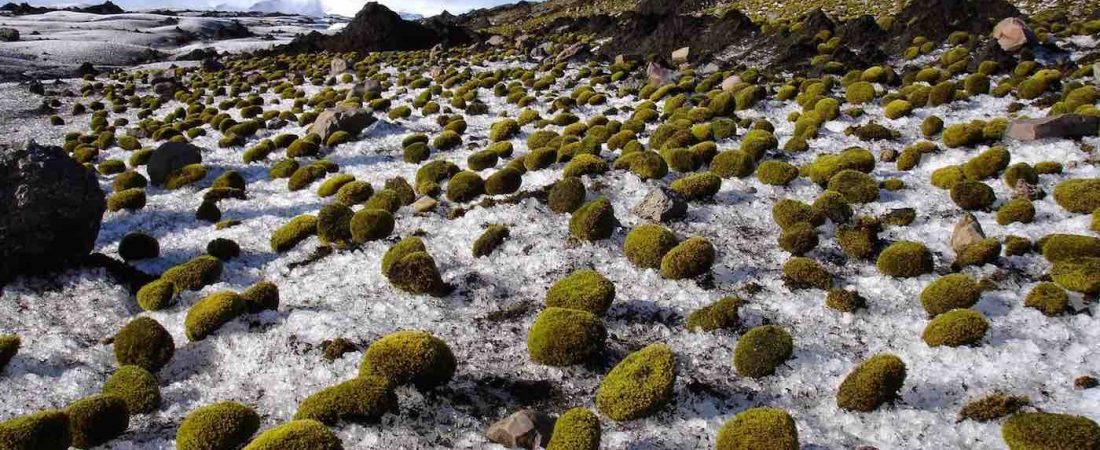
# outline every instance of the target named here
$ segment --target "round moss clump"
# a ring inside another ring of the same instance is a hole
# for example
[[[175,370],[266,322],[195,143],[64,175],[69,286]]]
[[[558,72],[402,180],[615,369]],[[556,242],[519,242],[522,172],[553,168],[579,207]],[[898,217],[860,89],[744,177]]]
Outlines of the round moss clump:
[[[783,409],[760,407],[744,410],[723,425],[719,431],[715,450],[796,450],[800,449],[796,424],[789,414]]]
[[[135,319],[128,323],[115,335],[113,343],[116,360],[120,366],[129,365],[136,365],[154,373],[168,363],[174,354],[175,348],[172,336],[154,319],[142,316]]]
[[[1081,257],[1063,260],[1056,262],[1051,270],[1050,275],[1055,283],[1069,290],[1085,294],[1100,294],[1100,258],[1092,257]]]
[[[659,269],[663,258],[669,251],[677,245],[677,238],[672,232],[663,226],[652,224],[643,224],[628,233],[625,240],[623,251],[628,260],[637,267]]]
[[[1042,282],[1037,285],[1030,291],[1025,299],[1024,305],[1038,310],[1047,316],[1057,316],[1062,314],[1067,310],[1069,303],[1069,298],[1067,293],[1055,283],[1047,282]]]
[[[994,263],[1000,255],[1002,248],[1001,243],[995,238],[988,238],[969,245],[958,254],[956,260],[953,264],[953,268],[957,270],[969,266],[978,266]]]
[[[1034,206],[1030,200],[1023,198],[1016,198],[1007,202],[998,209],[996,215],[996,220],[999,225],[1008,225],[1014,223],[1031,223],[1034,219],[1036,212]]]
[[[453,202],[460,203],[464,203],[475,199],[485,193],[485,189],[484,180],[476,173],[468,171],[463,171],[455,175],[448,181],[446,195],[447,199]]]
[[[157,240],[148,234],[137,232],[132,232],[124,236],[120,242],[118,248],[119,256],[126,261],[132,261],[159,257],[159,244]]]
[[[72,443],[70,432],[69,418],[65,412],[58,410],[47,410],[27,415],[16,417],[0,422],[0,448],[12,450],[67,450]]]
[[[740,375],[753,378],[759,378],[773,374],[778,366],[786,361],[791,357],[793,350],[793,341],[791,337],[783,328],[773,325],[766,325],[753,328],[744,334],[738,341],[734,354],[733,363],[735,368]]]
[[[615,294],[615,287],[613,283],[595,270],[587,269],[575,271],[552,285],[547,292],[545,302],[548,307],[559,307],[586,311],[599,316],[603,316],[612,304]]]
[[[559,214],[566,213],[571,213],[575,211],[583,205],[586,194],[586,190],[582,181],[576,177],[566,177],[554,183],[548,195],[548,203],[551,210]]]
[[[267,430],[260,434],[243,449],[245,450],[342,450],[343,446],[339,438],[326,426],[320,422],[313,420],[307,419],[303,420],[294,420]]]
[[[261,281],[250,287],[240,294],[241,298],[244,302],[249,313],[255,314],[267,310],[277,310],[280,302],[280,296],[278,288],[273,282]]]
[[[923,289],[920,296],[921,303],[926,312],[931,316],[936,316],[955,309],[970,308],[978,302],[982,291],[978,283],[968,275],[958,273],[946,275],[937,279]]]
[[[981,313],[970,309],[955,309],[936,316],[926,327],[921,338],[931,347],[944,346],[953,347],[976,344],[984,337],[989,328],[989,323]]]
[[[713,173],[707,172],[702,172],[689,175],[674,181],[670,184],[670,188],[688,201],[699,200],[711,198],[721,189],[721,178]]]
[[[731,150],[718,153],[711,161],[709,168],[711,172],[723,178],[730,178],[734,177],[741,178],[751,175],[756,169],[756,164],[754,159],[749,155],[739,150]]]
[[[798,177],[799,172],[798,168],[786,162],[774,160],[768,160],[763,162],[757,167],[756,172],[757,179],[762,183],[775,186],[785,186]]]
[[[209,256],[200,256],[169,269],[162,274],[161,279],[170,282],[179,293],[185,290],[197,291],[208,285],[215,283],[220,279],[223,268],[223,263],[215,257]]]
[[[144,188],[132,188],[113,193],[107,200],[107,207],[108,211],[114,212],[122,210],[135,211],[143,208],[146,204],[147,199]]]
[[[1051,262],[1057,262],[1063,260],[1079,257],[1100,257],[1100,238],[1082,235],[1066,234],[1053,234],[1042,237],[1038,242],[1037,245],[1044,258]]]
[[[871,176],[862,172],[848,169],[838,173],[831,178],[828,183],[828,190],[839,193],[850,203],[857,204],[873,202],[879,199],[879,186]]]
[[[598,417],[586,408],[573,408],[560,415],[556,420],[550,440],[545,450],[598,450],[601,438],[601,429]]]
[[[889,354],[878,354],[861,363],[844,379],[839,388],[837,396],[837,406],[842,409],[863,412],[873,411],[883,404],[896,398],[906,378],[906,367],[903,361],[895,355]]]
[[[866,308],[866,300],[858,292],[839,288],[833,288],[828,291],[826,298],[826,306],[831,309],[842,312],[852,313],[862,308]]]
[[[393,385],[385,378],[374,375],[361,375],[360,377],[329,387],[310,395],[301,402],[294,417],[295,420],[313,420],[328,425],[336,425],[342,421],[365,423],[377,423],[387,412],[396,412],[398,408],[397,398],[393,391]]]
[[[676,375],[675,356],[667,344],[656,343],[630,354],[615,366],[606,376],[598,387],[595,403],[600,413],[614,421],[627,421],[646,417],[655,413],[672,399]]]
[[[210,256],[214,256],[220,260],[225,261],[233,259],[239,256],[241,251],[239,244],[229,239],[223,238],[216,238],[208,243],[206,247],[206,251]]]
[[[819,244],[818,234],[812,225],[803,222],[793,225],[782,230],[778,240],[780,248],[794,255],[799,256],[806,254],[815,248]]]
[[[816,198],[811,207],[814,215],[818,217],[825,218],[831,221],[835,224],[842,224],[848,222],[854,213],[849,203],[843,195],[834,191],[826,190]]]
[[[280,253],[288,251],[297,246],[300,242],[317,233],[317,224],[318,220],[316,216],[308,215],[299,215],[275,231],[270,238],[270,242],[272,250]]]
[[[350,233],[352,241],[360,244],[385,238],[391,234],[395,226],[395,220],[393,215],[388,211],[380,209],[368,209],[364,208],[353,215],[350,221]]]
[[[1088,449],[1100,448],[1100,425],[1087,417],[1043,412],[1030,412],[1013,415],[1002,426],[1002,437],[1010,450]]]
[[[567,177],[579,177],[585,175],[593,175],[605,173],[610,169],[607,162],[595,155],[585,153],[574,156],[563,170],[563,175]]]
[[[695,310],[688,316],[686,325],[689,330],[694,331],[702,331],[707,332],[722,329],[733,329],[737,327],[739,323],[738,313],[740,306],[744,303],[741,299],[734,297],[725,297],[713,303]]]
[[[67,407],[66,412],[69,418],[69,433],[72,439],[72,446],[81,449],[86,449],[102,445],[124,433],[129,425],[129,414],[125,401],[117,396],[105,394],[100,394],[83,398],[74,402]]]
[[[148,371],[141,367],[133,365],[124,365],[108,378],[103,387],[103,393],[113,395],[124,401],[130,414],[142,414],[154,411],[159,407],[161,400],[160,392],[156,378]]]
[[[607,333],[599,317],[587,311],[555,307],[547,307],[536,319],[529,332],[527,339],[527,348],[532,361],[549,366],[566,366],[584,363],[603,350]]]
[[[600,197],[576,209],[571,218],[569,224],[570,233],[576,238],[587,241],[594,241],[610,238],[618,222],[614,215],[614,211],[609,200],[604,197]]]
[[[778,201],[773,205],[772,212],[773,220],[782,228],[786,228],[799,223],[808,223],[816,227],[824,223],[824,216],[820,215],[811,206],[799,201],[791,199],[783,199]]]
[[[896,277],[915,277],[927,273],[931,273],[933,269],[933,258],[931,252],[921,243],[910,241],[900,241],[892,244],[884,249],[880,254],[876,263],[878,270],[885,275]]]
[[[177,300],[177,293],[173,284],[162,279],[158,279],[148,283],[139,289],[136,296],[139,305],[146,311],[157,311],[165,309],[175,304]]]
[[[190,412],[180,424],[176,437],[176,445],[179,450],[231,450],[241,447],[259,429],[260,418],[252,408],[236,402],[222,402],[201,407]]]
[[[832,275],[823,267],[818,263],[812,259],[803,257],[792,257],[783,265],[783,274],[785,279],[796,287],[811,287],[826,290],[832,287],[833,279]]]
[[[492,224],[486,228],[485,232],[483,232],[473,244],[472,253],[475,258],[486,256],[492,253],[498,247],[503,244],[510,234],[510,230],[506,226],[498,224]]]
[[[17,353],[21,344],[21,339],[16,335],[0,335],[0,370],[3,370],[11,360]]]
[[[385,273],[390,282],[396,287],[411,294],[426,294],[436,296],[444,296],[448,290],[442,279],[434,259],[425,251],[415,251],[413,252],[401,253],[399,257],[394,258]],[[388,250],[387,255],[391,255]]]
[[[1071,179],[1063,181],[1056,185],[1053,191],[1053,198],[1059,205],[1068,211],[1083,214],[1088,214],[1100,208],[1100,178],[1093,178],[1089,179]]]
[[[661,275],[668,279],[677,280],[696,277],[709,271],[716,258],[716,251],[713,245],[704,238],[696,236],[683,241],[668,251],[661,261]]]
[[[445,342],[424,331],[399,331],[387,335],[374,342],[367,348],[359,369],[360,377],[374,375],[385,379],[390,385],[395,386],[411,383],[421,390],[427,390],[448,383],[454,375],[456,362],[453,354]]]
[[[221,291],[203,298],[190,307],[184,322],[186,336],[192,341],[198,341],[202,340],[230,321],[236,318],[247,311],[247,307],[239,294],[231,291]]]
[[[514,193],[519,190],[522,184],[522,173],[518,170],[506,167],[495,172],[486,179],[485,184],[486,193],[490,195],[501,195]]]

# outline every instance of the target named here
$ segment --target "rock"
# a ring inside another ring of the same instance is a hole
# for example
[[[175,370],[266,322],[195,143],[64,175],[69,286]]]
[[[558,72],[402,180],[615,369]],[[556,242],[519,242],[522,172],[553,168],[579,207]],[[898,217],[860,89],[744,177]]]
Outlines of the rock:
[[[651,189],[641,201],[633,208],[632,212],[641,218],[651,222],[660,223],[669,222],[684,217],[687,211],[687,203],[677,194],[663,187],[656,187]]]
[[[1010,17],[1002,20],[994,27],[991,35],[998,43],[1003,50],[1010,52],[1014,52],[1022,48],[1029,43],[1037,42],[1036,36],[1023,20],[1016,17]]]
[[[330,65],[330,76],[336,76],[344,74],[348,69],[348,65],[347,61],[342,58],[332,58]]]
[[[422,214],[430,212],[434,210],[438,206],[438,201],[431,197],[424,196],[414,202],[411,206],[416,213]]]
[[[347,105],[341,105],[328,109],[321,113],[307,131],[309,133],[315,133],[321,137],[321,141],[325,143],[331,134],[339,130],[345,131],[354,136],[376,121],[369,111]]]
[[[528,54],[529,57],[533,59],[540,60],[547,58],[553,50],[553,43],[547,42],[532,49]]]
[[[369,94],[376,97],[382,95],[383,89],[381,83],[377,80],[369,79],[364,82],[363,86],[363,90],[365,94]]]
[[[664,67],[654,62],[650,62],[647,67],[646,72],[650,83],[659,86],[673,82],[676,74],[673,70]]]
[[[45,95],[45,90],[44,86],[40,81],[36,80],[31,80],[28,89],[31,94],[40,95]]]
[[[880,160],[884,162],[895,162],[899,154],[896,149],[888,149],[883,150],[880,154]]]
[[[969,213],[964,213],[962,219],[955,225],[950,242],[951,247],[956,254],[961,253],[964,249],[970,245],[985,239],[985,235],[981,226],[976,217]]]
[[[191,164],[202,163],[201,148],[188,143],[166,142],[152,152],[146,167],[150,182],[155,185],[163,185],[171,173]]]
[[[1045,196],[1045,192],[1040,187],[1033,185],[1022,179],[1019,179],[1014,187],[1013,186],[1012,198],[1022,198],[1030,200],[1037,200],[1042,198]]]
[[[1074,386],[1078,389],[1091,389],[1100,386],[1100,381],[1091,376],[1086,375],[1078,377],[1074,380]]]
[[[443,47],[442,44],[436,44],[430,49],[429,56],[429,61],[434,61],[440,57],[443,51]]]
[[[1014,139],[1025,141],[1053,138],[1077,138],[1087,136],[1096,136],[1100,127],[1100,117],[1071,114],[1064,114],[1055,116],[1035,119],[1022,119],[1011,122],[1007,131],[1006,135]]]
[[[203,71],[210,72],[216,72],[225,69],[222,63],[216,59],[210,57],[202,59],[201,64]]]
[[[743,83],[742,79],[737,75],[731,75],[723,80],[721,84],[721,88],[725,91],[733,91],[735,88]]]
[[[17,29],[4,27],[5,28],[0,28],[0,41],[7,42],[12,42],[20,40],[20,34]]]
[[[626,55],[622,54],[619,54],[615,56],[613,63],[616,65],[622,65],[627,63],[628,59]]]
[[[77,76],[82,77],[88,75],[95,76],[99,74],[99,72],[92,64],[88,62],[83,62],[76,70]]]
[[[1100,63],[1094,63],[1092,66],[1092,71],[1094,79],[1094,83],[1100,83]]]
[[[548,444],[553,428],[553,420],[544,414],[528,409],[523,409],[491,425],[486,433],[486,437],[492,442],[511,448],[535,449],[544,447]]]
[[[5,211],[0,216],[0,284],[18,274],[37,274],[54,271],[79,263],[93,249],[106,206],[104,195],[93,173],[69,157],[62,148],[54,146],[41,146],[30,140],[20,148],[0,148],[0,211]]]
[[[494,35],[486,41],[486,45],[493,47],[499,47],[504,45],[505,41],[504,37],[500,35]]]
[[[173,99],[176,92],[180,90],[181,88],[175,78],[162,78],[158,80],[154,80],[153,85],[153,90],[163,102],[165,101]]]
[[[568,61],[572,59],[578,55],[586,48],[585,44],[581,43],[575,43],[564,49],[555,56],[555,61],[560,63]]]
[[[671,59],[674,64],[679,65],[687,64],[689,59],[690,53],[690,47],[683,47],[676,50],[671,53]]]

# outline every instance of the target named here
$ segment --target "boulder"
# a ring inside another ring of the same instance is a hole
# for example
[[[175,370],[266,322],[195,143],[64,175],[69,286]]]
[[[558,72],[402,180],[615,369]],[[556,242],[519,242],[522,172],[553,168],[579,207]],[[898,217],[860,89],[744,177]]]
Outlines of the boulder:
[[[671,53],[671,59],[674,64],[679,65],[687,64],[689,59],[690,53],[690,47],[683,47],[676,50]]]
[[[411,206],[416,213],[420,214],[424,214],[432,211],[438,206],[438,201],[433,198],[428,196],[424,196],[414,202]]]
[[[342,58],[332,58],[330,65],[330,76],[336,76],[344,74],[348,69],[348,65],[347,61]]]
[[[503,46],[505,42],[505,38],[500,35],[494,35],[486,41],[486,45],[493,47],[498,47]]]
[[[646,195],[631,211],[636,215],[645,220],[656,223],[666,223],[684,217],[687,211],[687,204],[678,194],[664,187],[653,187]]]
[[[78,263],[93,250],[106,206],[105,196],[92,172],[70,158],[62,148],[54,146],[41,146],[30,140],[20,148],[0,148],[0,210],[5,211],[0,217],[0,284],[18,274],[36,274],[58,270]]]
[[[575,57],[581,54],[581,52],[587,48],[585,44],[581,43],[575,43],[564,49],[556,55],[555,60],[557,62],[564,62],[569,61]]]
[[[0,29],[0,41],[7,42],[12,42],[20,40],[20,34],[17,29],[4,27]]]
[[[737,75],[731,75],[723,80],[721,84],[722,91],[733,91],[737,87],[743,83],[742,79]]]
[[[202,163],[201,148],[188,143],[166,142],[153,151],[146,166],[147,173],[152,184],[159,186],[164,184],[171,173],[191,164]]]
[[[1012,195],[1012,199],[1020,198],[1030,200],[1037,200],[1044,197],[1045,193],[1041,187],[1032,184],[1023,179],[1019,179],[1013,188]]]
[[[545,447],[549,442],[553,429],[553,420],[544,414],[528,409],[523,409],[491,425],[485,435],[490,441],[509,448],[535,449]]]
[[[985,239],[985,235],[981,226],[976,217],[969,213],[965,213],[958,223],[955,225],[950,242],[951,247],[956,254],[961,253],[964,249],[973,244]]]
[[[1016,17],[1010,17],[1002,20],[994,27],[991,35],[998,43],[1003,50],[1010,52],[1014,52],[1022,48],[1028,44],[1037,42],[1036,36],[1023,20]]]
[[[647,67],[646,73],[650,83],[658,86],[673,82],[676,74],[676,72],[671,69],[666,68],[654,62],[650,62]]]
[[[1019,119],[1010,123],[1006,135],[1011,138],[1023,141],[1037,140],[1051,138],[1077,138],[1097,135],[1100,130],[1100,117],[1071,114],[1064,114],[1055,116],[1033,119]]]
[[[182,89],[181,87],[175,78],[167,77],[169,78],[161,78],[153,80],[153,90],[158,96],[160,100],[165,101],[173,99],[176,92]]]
[[[364,82],[362,88],[364,94],[369,94],[373,97],[381,96],[383,89],[381,83],[378,81],[373,79],[369,79]]]
[[[202,69],[207,72],[215,72],[223,70],[224,66],[221,62],[214,58],[209,57],[202,59],[201,64]]]
[[[369,111],[351,106],[341,105],[334,108],[328,109],[320,114],[306,132],[318,134],[321,138],[322,142],[326,142],[331,134],[340,130],[356,135],[376,120]]]

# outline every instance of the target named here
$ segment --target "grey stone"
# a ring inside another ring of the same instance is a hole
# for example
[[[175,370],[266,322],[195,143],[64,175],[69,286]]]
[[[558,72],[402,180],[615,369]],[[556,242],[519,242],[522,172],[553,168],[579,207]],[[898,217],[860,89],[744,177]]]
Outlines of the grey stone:
[[[1019,179],[1014,187],[1013,186],[1012,198],[1021,198],[1029,200],[1037,200],[1042,198],[1045,196],[1045,192],[1040,187],[1033,185],[1022,179]]]
[[[673,63],[678,65],[687,64],[689,59],[690,53],[690,47],[682,47],[672,52],[670,56]]]
[[[347,61],[342,58],[332,58],[330,65],[330,72],[331,76],[336,76],[344,74],[348,69],[348,65]]]
[[[424,214],[433,211],[438,205],[438,201],[431,197],[425,196],[413,202],[411,206],[416,213]]]
[[[7,42],[12,42],[20,40],[20,34],[17,29],[4,27],[5,28],[0,28],[0,41]]]
[[[324,143],[335,131],[342,130],[355,135],[377,120],[369,111],[346,105],[342,105],[329,109],[319,114],[307,132],[319,135]]]
[[[641,201],[633,208],[632,212],[639,217],[650,222],[661,223],[669,222],[684,217],[687,211],[687,204],[679,195],[668,189],[663,187],[656,187],[651,189]]]
[[[488,39],[486,43],[490,46],[494,47],[498,47],[503,46],[505,42],[505,38],[500,35],[494,35]]]
[[[171,173],[191,164],[202,163],[201,149],[193,144],[174,142],[166,142],[153,151],[147,164],[146,169],[151,183],[158,186],[163,185]]]
[[[883,150],[880,154],[880,160],[884,162],[895,162],[899,154],[898,154],[897,150],[888,148]]]
[[[650,62],[647,67],[646,72],[650,83],[658,86],[670,83],[675,78],[676,72],[670,69],[661,66],[653,62]]]
[[[214,72],[218,71],[223,70],[224,66],[221,62],[213,58],[204,58],[201,62],[201,66],[204,71],[210,72]]]
[[[165,101],[173,99],[176,92],[182,89],[175,78],[163,78],[158,80],[154,80],[153,86],[153,90],[163,102]]]
[[[1033,119],[1026,119],[1016,120],[1010,123],[1006,135],[1014,139],[1025,141],[1053,138],[1075,138],[1097,135],[1100,130],[1100,117],[1071,114],[1065,114],[1056,116]]]
[[[62,148],[54,146],[42,146],[30,141],[18,148],[0,148],[0,211],[5,211],[0,216],[0,286],[15,275],[47,273],[77,264],[93,250],[106,206],[104,195],[92,171],[70,158]]]
[[[565,62],[570,60],[579,55],[582,51],[586,49],[585,44],[581,43],[575,43],[564,49],[556,55],[555,60],[557,62]]]
[[[965,213],[960,220],[955,226],[951,237],[950,246],[957,255],[970,245],[982,240],[986,237],[982,228],[976,217],[969,213]]]
[[[528,409],[523,409],[503,419],[492,424],[486,432],[486,437],[492,442],[511,448],[537,449],[547,445],[553,430],[553,420],[544,414]]]

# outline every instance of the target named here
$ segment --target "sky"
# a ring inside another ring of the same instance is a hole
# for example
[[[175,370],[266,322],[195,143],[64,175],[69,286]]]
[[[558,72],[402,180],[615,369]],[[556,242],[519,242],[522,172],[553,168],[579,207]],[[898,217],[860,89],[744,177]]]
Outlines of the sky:
[[[495,6],[508,3],[513,3],[519,0],[375,0],[396,11],[419,14],[426,16],[436,15],[445,10],[456,14],[475,9]],[[213,7],[220,4],[228,4],[244,8],[261,0],[112,0],[125,9],[178,8],[189,8],[196,9]],[[367,2],[363,0],[321,0],[326,12],[348,16],[353,16]],[[63,6],[77,4],[98,4],[106,0],[31,0],[27,2],[36,5]]]

